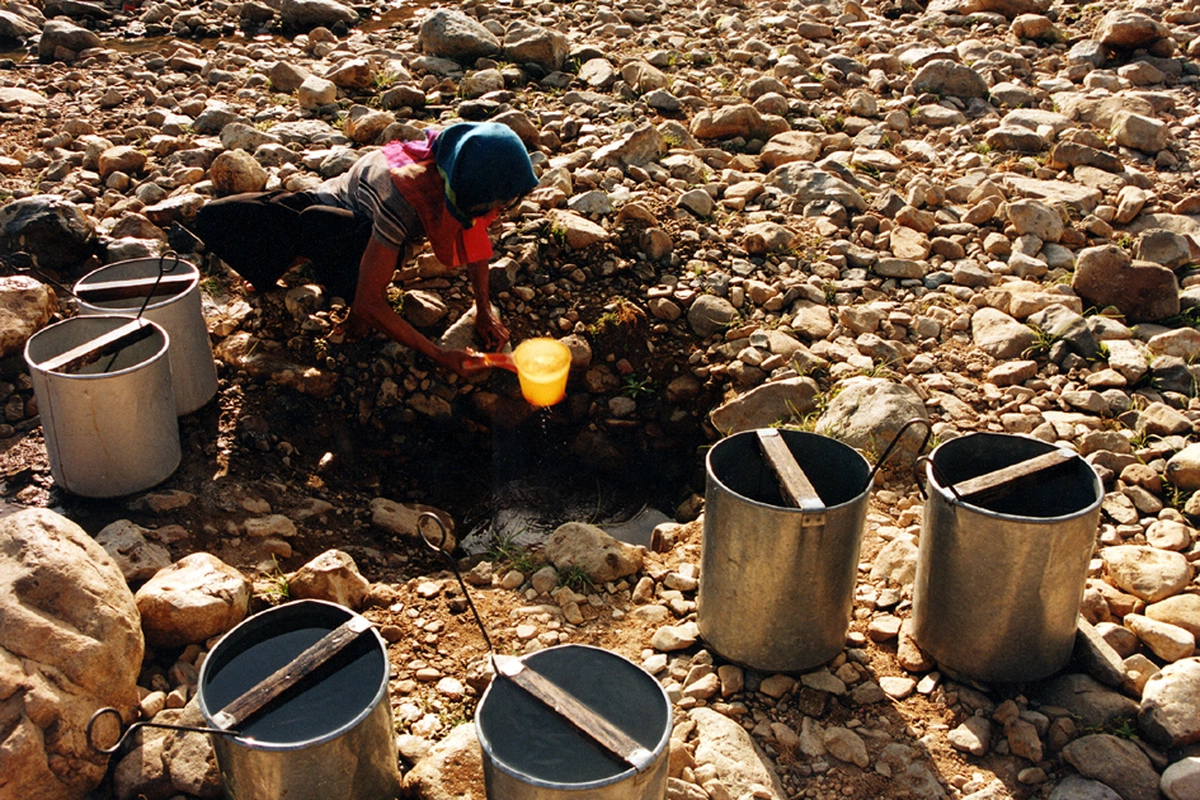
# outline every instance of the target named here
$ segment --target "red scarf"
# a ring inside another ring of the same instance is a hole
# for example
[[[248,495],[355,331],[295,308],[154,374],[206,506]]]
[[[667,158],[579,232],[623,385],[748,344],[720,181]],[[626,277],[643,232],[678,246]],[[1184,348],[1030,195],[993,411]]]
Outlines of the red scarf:
[[[427,131],[425,141],[391,142],[383,148],[389,164],[391,178],[397,189],[416,212],[421,221],[435,255],[446,267],[458,268],[474,262],[490,260],[494,253],[486,227],[499,216],[499,211],[494,211],[476,219],[471,228],[465,228],[446,210],[445,185],[433,159],[432,145],[437,132]]]

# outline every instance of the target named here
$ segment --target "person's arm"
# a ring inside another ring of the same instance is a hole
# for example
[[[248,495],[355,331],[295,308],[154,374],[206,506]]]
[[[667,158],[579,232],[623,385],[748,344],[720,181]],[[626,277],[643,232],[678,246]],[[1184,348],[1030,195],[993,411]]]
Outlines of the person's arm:
[[[436,363],[464,376],[489,368],[479,357],[465,350],[457,350],[439,347],[419,332],[392,309],[387,300],[387,292],[398,262],[400,251],[371,237],[360,263],[358,280],[350,314],[351,320],[368,324],[394,340],[421,353]]]
[[[469,263],[467,268],[473,291],[476,309],[475,324],[476,330],[486,347],[491,350],[500,350],[508,341],[511,334],[494,312],[490,299],[489,282],[489,260],[481,260]]]

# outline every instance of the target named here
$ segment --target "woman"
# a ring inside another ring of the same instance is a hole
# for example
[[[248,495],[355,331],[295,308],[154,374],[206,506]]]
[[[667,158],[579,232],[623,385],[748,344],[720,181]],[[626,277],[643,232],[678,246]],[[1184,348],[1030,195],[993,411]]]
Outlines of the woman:
[[[287,268],[310,260],[319,282],[336,295],[351,298],[349,324],[358,331],[369,325],[464,377],[489,368],[477,353],[437,346],[394,312],[387,300],[387,290],[404,253],[421,235],[428,239],[437,258],[448,268],[466,267],[475,297],[475,327],[485,346],[496,351],[509,340],[509,332],[495,314],[489,299],[488,270],[493,251],[486,229],[505,207],[538,185],[525,146],[511,129],[498,123],[457,123],[440,132],[428,131],[424,140],[392,143],[358,160],[349,171],[308,191],[238,194],[210,202],[196,215],[196,231],[207,247],[261,292],[271,288]]]

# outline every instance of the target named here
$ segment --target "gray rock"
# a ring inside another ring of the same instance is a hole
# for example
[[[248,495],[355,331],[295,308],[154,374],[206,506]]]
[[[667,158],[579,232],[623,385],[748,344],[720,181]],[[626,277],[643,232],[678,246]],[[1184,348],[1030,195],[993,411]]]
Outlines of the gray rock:
[[[754,743],[749,734],[736,722],[708,708],[695,708],[686,713],[696,724],[696,739],[695,760],[698,767],[709,765],[716,769],[716,777],[728,790],[732,797],[739,798],[762,787],[766,790],[764,800],[782,800],[788,796],[782,786],[771,761]]]
[[[645,125],[616,141],[606,145],[597,150],[592,158],[593,163],[600,167],[609,166],[625,167],[634,166],[643,166],[657,159],[667,151],[668,145],[661,132],[652,126]]]
[[[1186,237],[1174,232],[1160,229],[1143,231],[1136,240],[1134,253],[1137,260],[1152,262],[1173,270],[1179,269],[1192,261],[1190,243]]]
[[[1120,545],[1101,549],[1101,555],[1110,580],[1119,588],[1150,603],[1154,603],[1177,593],[1190,581],[1192,575],[1189,563],[1182,554],[1146,546],[1132,545]]]
[[[938,59],[929,62],[919,69],[912,79],[910,86],[916,93],[929,92],[941,95],[949,95],[962,98],[988,97],[988,84],[979,73],[970,67],[947,59]]]
[[[36,195],[31,197],[15,200],[0,208],[0,245],[12,252],[22,250],[30,254],[38,267],[71,273],[92,253],[95,236],[94,222],[73,203],[55,195]]]
[[[918,800],[936,800],[946,797],[945,791],[928,765],[913,748],[903,744],[893,742],[886,745],[876,759],[875,771],[887,777],[891,786],[895,787],[898,792],[902,792]]]
[[[1058,242],[1062,237],[1064,229],[1062,218],[1057,210],[1042,202],[1034,200],[1020,200],[1007,204],[1007,211],[1009,219],[1019,235],[1030,234],[1043,241]]]
[[[1153,322],[1179,313],[1179,294],[1178,283],[1173,271],[1159,265],[1133,261],[1123,249],[1115,245],[1105,245],[1083,249],[1079,254],[1071,286],[1088,305],[1100,307],[1116,306],[1123,312],[1129,322]]]
[[[309,74],[301,83],[297,90],[297,103],[302,109],[314,110],[337,101],[337,87],[330,80]]]
[[[1068,673],[1057,677],[1040,687],[1036,693],[1037,698],[1045,705],[1062,706],[1078,718],[1079,724],[1085,727],[1101,727],[1121,718],[1133,719],[1138,714],[1138,704],[1129,698],[1107,688],[1088,676],[1075,673]]]
[[[728,300],[714,295],[702,294],[696,298],[688,310],[688,322],[696,336],[705,337],[715,334],[740,318],[737,310]]]
[[[343,551],[331,549],[311,560],[294,573],[288,576],[288,597],[294,599],[315,599],[333,602],[354,610],[360,609],[370,590],[370,582],[361,575],[353,558]]]
[[[61,60],[69,61],[74,60],[80,51],[101,45],[101,39],[96,33],[61,19],[51,19],[45,23],[38,45],[38,56],[42,61]]]
[[[1170,800],[1195,800],[1200,797],[1200,756],[1190,756],[1182,759],[1172,764],[1163,772],[1160,787],[1164,795]]]
[[[210,167],[209,176],[219,194],[224,195],[262,191],[266,184],[268,177],[267,172],[251,154],[243,150],[228,150],[217,156]]]
[[[473,723],[465,723],[454,728],[447,736],[432,747],[428,754],[417,763],[404,777],[405,788],[414,795],[429,800],[485,800],[482,749]]]
[[[372,524],[397,535],[412,539],[423,535],[446,552],[453,552],[457,545],[454,522],[450,514],[435,507],[416,503],[399,503],[383,497],[373,498],[369,505]],[[442,523],[442,528],[435,525],[432,520],[421,521],[421,516],[427,513],[434,514]],[[445,532],[445,541],[441,539],[443,528]]]
[[[1149,759],[1135,743],[1107,734],[1091,734],[1072,741],[1062,751],[1063,758],[1085,777],[1099,781],[1115,790],[1123,800],[1159,800],[1158,786],[1159,778]]]
[[[90,716],[98,707],[113,706],[125,714],[136,713],[138,698],[136,684],[145,648],[132,595],[116,563],[76,524],[48,510],[31,508],[0,519],[0,646],[0,681],[6,695],[6,720],[0,738],[0,752],[4,753],[4,793],[12,798],[79,798],[101,783],[108,758],[97,758],[83,735]]]
[[[797,202],[804,204],[815,201],[833,200],[850,210],[865,211],[868,206],[867,202],[850,183],[805,163],[795,162],[778,167],[768,174],[766,183],[795,198]]]
[[[96,534],[95,540],[113,559],[118,565],[127,582],[133,584],[140,583],[150,578],[161,569],[169,566],[172,562],[169,551],[161,545],[146,540],[146,535],[149,531],[127,520],[119,520],[108,525]]]
[[[147,643],[156,647],[178,647],[193,643],[201,643],[230,629],[246,616],[251,590],[250,582],[238,571],[211,554],[199,552],[184,557],[170,567],[160,571],[138,590],[135,597]]]
[[[1122,800],[1122,796],[1103,783],[1076,775],[1068,775],[1053,789],[1048,800]]]
[[[1150,677],[1144,686],[1139,716],[1139,727],[1147,739],[1163,747],[1176,747],[1200,741],[1200,658],[1193,657],[1165,665],[1160,672]]]
[[[501,51],[501,42],[493,33],[473,18],[457,10],[438,9],[425,18],[419,30],[418,44],[422,52],[433,56],[450,58],[463,62],[470,62],[477,58],[495,55]]]
[[[769,382],[757,387],[727,402],[711,412],[710,420],[716,429],[726,435],[759,428],[769,427],[783,420],[794,420],[797,415],[803,415],[815,410],[819,387],[813,379],[804,377]]]
[[[1117,144],[1147,153],[1154,154],[1168,147],[1171,141],[1169,127],[1161,120],[1126,111],[1116,113],[1112,122],[1111,131]]]
[[[546,542],[544,549],[545,557],[560,571],[569,567],[580,567],[593,583],[598,585],[617,580],[637,572],[642,568],[642,550],[637,547],[618,541],[596,526],[579,522],[568,522],[558,527]]]
[[[1088,326],[1086,319],[1065,306],[1055,304],[1049,306],[1027,317],[1026,322],[1057,340],[1065,341],[1074,352],[1089,360],[1093,360],[1099,357],[1100,353],[1099,343]]]
[[[24,107],[39,108],[46,106],[48,101],[44,95],[31,90],[14,87],[0,87],[0,111],[15,112]]]
[[[1046,140],[1038,133],[1019,126],[1000,126],[987,132],[984,136],[984,143],[993,150],[1004,151],[1014,151],[1028,153],[1036,153],[1041,151],[1047,144]]]
[[[38,27],[19,15],[7,10],[0,10],[0,41],[13,41],[27,39],[38,33]]]
[[[563,33],[517,20],[511,23],[504,36],[503,47],[504,56],[516,64],[535,63],[549,70],[561,69],[570,48],[569,42]]]
[[[976,756],[984,756],[990,748],[991,740],[991,724],[986,717],[975,715],[967,718],[967,720],[947,734],[948,742],[957,750],[969,753]]]
[[[971,326],[972,338],[975,345],[994,358],[1003,359],[1019,358],[1029,350],[1038,341],[1034,331],[998,309],[987,307],[978,310],[971,318]]]
[[[1150,618],[1175,625],[1191,632],[1200,640],[1200,595],[1185,593],[1181,593],[1146,606],[1145,615]]]
[[[1095,41],[1109,47],[1117,47],[1130,50],[1149,46],[1159,40],[1170,36],[1169,28],[1146,14],[1120,8],[1109,12],[1098,25],[1092,37]]]
[[[28,276],[17,275],[0,277],[0,359],[20,352],[29,338],[50,320],[56,309],[56,295],[51,288]]]
[[[873,561],[870,576],[873,581],[884,581],[901,586],[911,585],[915,579],[918,554],[918,549],[911,536],[906,535],[897,537],[883,546]]]
[[[815,432],[832,436],[849,445],[867,452],[881,455],[893,441],[903,425],[913,419],[928,419],[924,403],[917,394],[906,386],[881,378],[856,377],[842,382],[842,391],[829,404],[816,423]],[[895,464],[911,464],[924,436],[918,428],[908,430],[891,455]]]
[[[320,26],[329,27],[339,23],[352,24],[358,21],[358,14],[352,9],[337,0],[282,0],[280,7],[280,16],[284,26],[295,30],[308,31]]]

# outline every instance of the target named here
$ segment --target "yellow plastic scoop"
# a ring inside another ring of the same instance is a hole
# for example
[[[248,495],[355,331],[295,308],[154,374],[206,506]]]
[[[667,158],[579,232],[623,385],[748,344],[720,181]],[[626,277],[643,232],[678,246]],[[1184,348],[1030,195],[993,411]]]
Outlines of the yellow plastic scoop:
[[[523,396],[531,405],[542,407],[556,404],[563,399],[571,361],[570,349],[559,341],[549,338],[535,338],[524,341],[516,347],[511,356],[504,354],[483,354],[483,360],[488,366],[505,368],[517,372]]]

